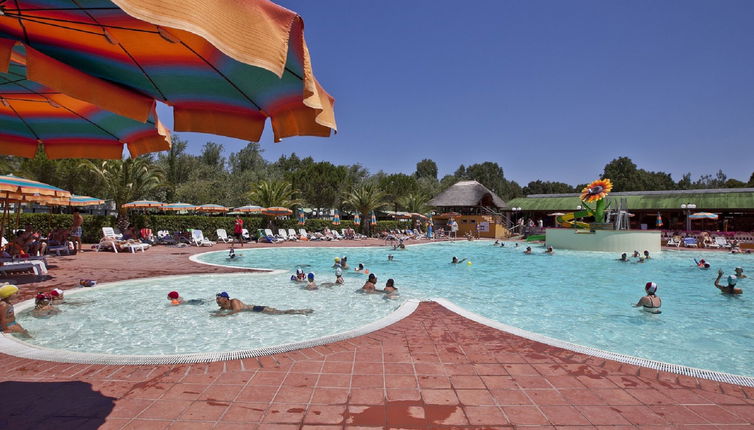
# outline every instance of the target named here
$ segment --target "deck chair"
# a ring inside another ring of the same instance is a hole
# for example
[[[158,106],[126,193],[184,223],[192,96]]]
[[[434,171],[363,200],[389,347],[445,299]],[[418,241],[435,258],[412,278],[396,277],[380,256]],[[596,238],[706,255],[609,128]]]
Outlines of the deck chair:
[[[690,237],[685,237],[687,238],[683,238],[683,245],[686,247],[698,247],[698,243],[696,238]]]
[[[36,276],[45,275],[48,273],[46,266],[43,261],[39,260],[26,260],[24,261],[10,262],[6,262],[0,263],[0,271],[7,275],[8,272],[23,272],[32,271]]]
[[[290,239],[296,241],[300,239],[293,228],[289,228],[287,232]]]
[[[275,237],[272,233],[270,229],[258,229],[257,232],[257,237],[258,237],[257,241],[260,243],[274,243],[278,242],[279,239]]]
[[[726,248],[730,248],[733,246],[729,243],[725,237],[722,237],[718,236],[714,238],[716,244],[720,247]]]
[[[285,229],[279,227],[277,236],[282,239],[286,241],[290,240],[294,240],[290,238],[289,237]]]
[[[216,230],[217,240],[218,242],[222,241],[224,243],[228,243],[232,241],[233,240],[229,238],[225,229],[218,229]]]
[[[53,254],[53,253],[59,256],[63,253],[67,254],[65,255],[70,255],[71,251],[68,245],[68,244],[67,240],[65,243],[61,244],[53,245],[49,245],[48,243],[48,246],[46,250],[48,254]]]
[[[118,239],[113,228],[111,227],[102,227],[103,238],[100,241],[95,248],[96,252],[107,249],[108,245],[115,253],[118,253]]]
[[[310,238],[310,236],[304,228],[300,228],[299,231],[299,238],[303,240],[309,240]]]
[[[285,240],[281,237],[274,234],[273,234],[272,230],[268,228],[263,230],[265,236],[267,236],[269,238],[273,238],[274,241],[272,243],[284,241]]]
[[[676,239],[675,237],[670,237],[667,242],[666,245],[667,246],[672,246],[679,247],[681,243],[681,241]]]
[[[242,228],[242,238],[245,240],[249,241],[251,238],[250,234],[248,230],[249,229],[244,228],[243,230]]]
[[[193,229],[195,230],[191,230],[192,238],[192,244],[199,246],[213,246],[215,243],[205,238],[201,230]]]
[[[344,238],[344,236],[340,234],[337,230],[333,229],[331,232],[335,240],[343,240]]]
[[[157,238],[156,240],[158,244],[171,245],[175,245],[177,242],[175,238],[171,235],[169,231],[165,230],[161,230],[157,232]]]

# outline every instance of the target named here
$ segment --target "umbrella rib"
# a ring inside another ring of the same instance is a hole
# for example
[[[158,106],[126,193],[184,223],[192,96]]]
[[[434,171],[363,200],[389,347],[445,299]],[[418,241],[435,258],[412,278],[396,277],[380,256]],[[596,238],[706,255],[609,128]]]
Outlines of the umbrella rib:
[[[14,112],[14,113],[18,118],[27,128],[30,132],[34,135],[35,139],[40,140],[40,138],[33,128],[31,126],[16,110],[9,102],[7,106]]]
[[[19,13],[18,18],[18,22],[23,32],[24,38],[27,44],[31,44],[30,43],[27,30],[25,26],[21,15]],[[14,0],[14,5],[15,3],[17,10],[19,7],[18,0]]]

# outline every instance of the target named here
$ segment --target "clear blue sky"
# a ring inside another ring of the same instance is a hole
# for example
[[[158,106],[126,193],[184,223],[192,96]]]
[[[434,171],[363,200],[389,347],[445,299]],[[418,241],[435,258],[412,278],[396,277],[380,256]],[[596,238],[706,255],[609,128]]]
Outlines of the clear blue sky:
[[[417,161],[429,157],[437,162],[441,176],[454,171],[460,165],[494,160],[503,167],[506,177],[523,185],[535,179],[554,180],[575,184],[591,181],[609,160],[625,154],[642,168],[670,172],[677,181],[688,170],[694,177],[723,168],[729,177],[747,181],[754,167],[754,0],[644,0],[546,1],[534,0],[440,1],[277,0],[282,5],[302,15],[316,77],[335,98],[339,133],[331,138],[291,138],[275,145],[267,131],[261,142],[268,160],[293,152],[338,164],[360,163],[372,171],[413,173]],[[246,142],[207,135],[185,133],[190,151],[197,154],[205,141],[223,143],[228,153],[238,151]]]

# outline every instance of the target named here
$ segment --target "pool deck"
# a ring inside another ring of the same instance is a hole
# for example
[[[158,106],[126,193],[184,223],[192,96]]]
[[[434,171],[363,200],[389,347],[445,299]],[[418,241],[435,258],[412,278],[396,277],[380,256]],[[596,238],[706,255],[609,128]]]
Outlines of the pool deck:
[[[216,428],[220,429],[509,428],[514,427],[562,429],[609,428],[754,429],[754,388],[697,379],[587,356],[528,340],[473,322],[433,302],[423,302],[411,316],[371,334],[322,346],[262,357],[202,364],[121,366],[54,363],[24,359],[0,354],[3,371],[0,375],[0,429],[166,429]],[[226,272],[230,269],[192,263],[187,256],[227,246],[201,249],[156,247],[143,254],[88,253],[51,259],[53,279],[21,285],[24,295],[55,286],[70,286],[81,277],[106,281],[173,274]],[[366,245],[367,241],[326,243],[320,246]]]

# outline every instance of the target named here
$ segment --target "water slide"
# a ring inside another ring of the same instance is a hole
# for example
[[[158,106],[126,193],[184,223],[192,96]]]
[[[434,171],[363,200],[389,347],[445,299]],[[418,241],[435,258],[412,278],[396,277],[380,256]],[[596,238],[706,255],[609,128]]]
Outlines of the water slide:
[[[571,228],[590,229],[590,224],[584,222],[576,221],[575,222],[575,218],[591,217],[595,215],[591,210],[586,209],[575,212],[566,213],[563,215],[556,217],[556,222],[562,227]]]

